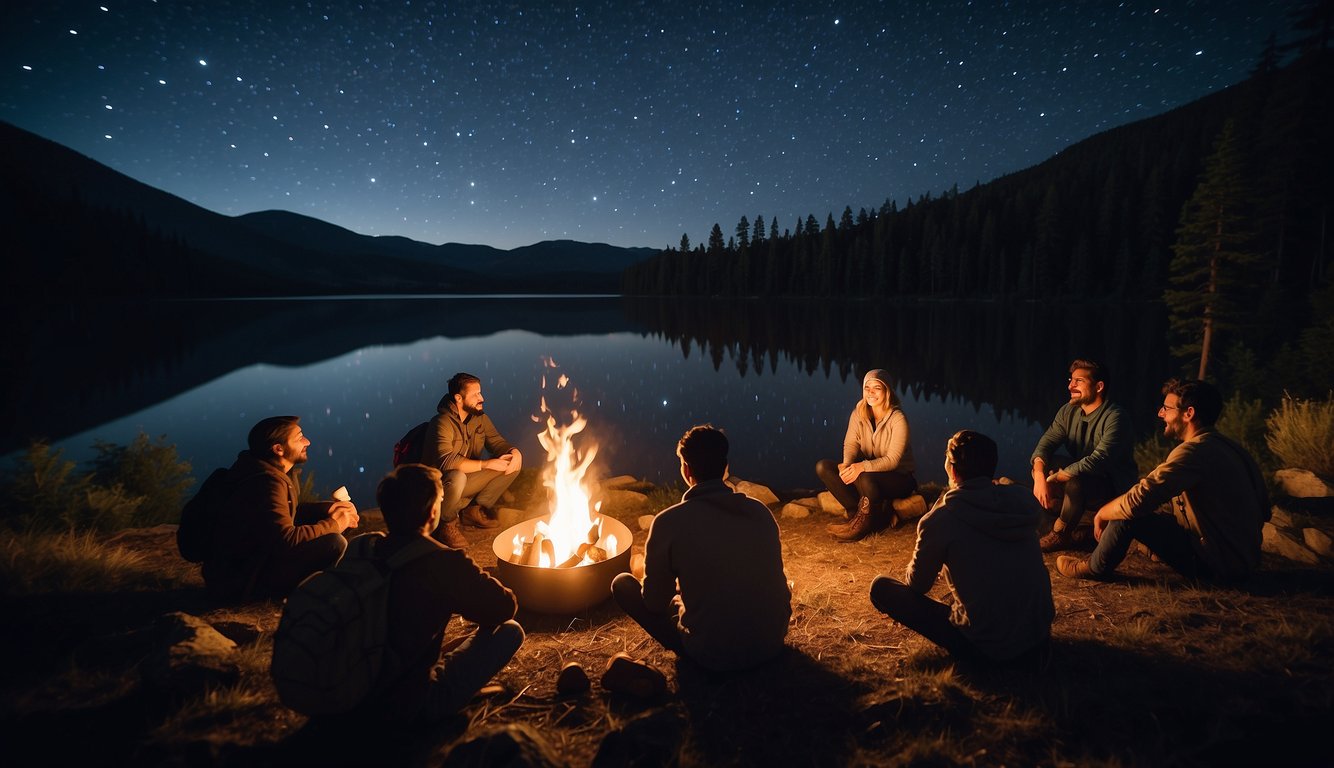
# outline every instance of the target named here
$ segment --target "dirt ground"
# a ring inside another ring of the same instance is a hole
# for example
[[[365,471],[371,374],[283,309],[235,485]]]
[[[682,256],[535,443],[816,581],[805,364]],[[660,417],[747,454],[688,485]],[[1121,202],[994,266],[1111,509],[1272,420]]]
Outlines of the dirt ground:
[[[914,544],[914,523],[849,544],[834,542],[823,529],[834,518],[817,510],[805,519],[779,519],[794,609],[784,657],[751,673],[713,676],[663,650],[609,602],[568,617],[519,613],[528,640],[497,679],[502,690],[477,697],[461,715],[428,732],[391,729],[379,724],[308,720],[279,705],[267,678],[267,653],[281,608],[273,602],[221,610],[205,603],[196,568],[177,558],[166,528],[127,533],[119,543],[144,555],[174,588],[134,593],[42,596],[9,601],[5,614],[16,623],[0,647],[14,666],[5,688],[3,741],[20,749],[24,764],[359,765],[493,764],[497,755],[454,748],[481,734],[516,724],[528,725],[564,764],[801,765],[952,765],[1329,764],[1326,734],[1334,689],[1334,579],[1328,569],[1304,569],[1267,556],[1263,570],[1243,589],[1203,589],[1186,584],[1144,554],[1131,555],[1114,582],[1071,581],[1055,573],[1055,555],[1048,556],[1057,613],[1051,655],[1039,669],[961,669],[939,650],[874,611],[866,594],[877,574],[902,575]],[[143,644],[136,639],[157,615],[177,609],[201,616],[242,644],[243,679],[236,689],[208,695],[201,701],[165,701],[146,692],[133,671]],[[654,665],[669,677],[669,693],[659,700],[640,701],[607,694],[597,683],[607,659],[622,651]],[[587,694],[565,698],[555,692],[556,672],[570,660],[583,664],[594,684]],[[492,566],[491,533],[466,528],[474,560]],[[635,520],[651,510],[632,506],[609,511],[633,529],[638,551],[645,537]],[[375,515],[367,514],[365,529],[378,528]]]

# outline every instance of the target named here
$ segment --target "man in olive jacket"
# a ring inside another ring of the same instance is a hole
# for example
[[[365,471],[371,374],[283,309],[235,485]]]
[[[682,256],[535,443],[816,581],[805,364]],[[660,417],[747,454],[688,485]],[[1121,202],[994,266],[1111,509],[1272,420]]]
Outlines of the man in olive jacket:
[[[495,507],[521,469],[522,457],[519,451],[501,436],[491,419],[484,411],[484,400],[479,377],[461,372],[449,379],[447,392],[437,405],[437,414],[430,422],[424,441],[421,463],[437,468],[442,472],[444,493],[441,522],[433,536],[450,547],[463,548],[469,544],[460,527],[460,521],[481,528],[497,528]]]
[[[336,564],[348,545],[342,533],[360,522],[356,507],[349,501],[299,503],[299,487],[293,469],[307,460],[310,442],[304,435],[295,416],[268,417],[255,425],[248,435],[248,450],[242,451],[228,472],[228,498],[210,524],[213,546],[203,562],[203,575],[210,597],[227,603],[257,598],[284,598],[308,575]]]

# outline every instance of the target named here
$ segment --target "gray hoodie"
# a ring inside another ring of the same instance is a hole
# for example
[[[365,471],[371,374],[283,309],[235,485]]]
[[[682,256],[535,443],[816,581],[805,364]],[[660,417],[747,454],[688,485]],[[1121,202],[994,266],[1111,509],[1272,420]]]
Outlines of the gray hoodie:
[[[988,478],[974,478],[946,491],[918,524],[916,546],[904,578],[910,588],[924,595],[931,589],[942,569],[953,599],[951,619],[970,640],[990,657],[1004,661],[1026,652],[1049,638],[1054,612],[1049,575],[1038,546],[1036,531],[1041,509],[1028,487],[1013,485],[996,485]]]

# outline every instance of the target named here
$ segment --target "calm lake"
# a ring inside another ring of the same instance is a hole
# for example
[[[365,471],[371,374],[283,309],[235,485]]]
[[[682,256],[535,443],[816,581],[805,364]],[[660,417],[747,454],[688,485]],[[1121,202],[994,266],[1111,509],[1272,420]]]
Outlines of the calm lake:
[[[1111,396],[1131,409],[1141,435],[1154,426],[1159,384],[1169,371],[1161,309],[942,302],[908,304],[824,301],[668,300],[609,297],[381,297],[369,298],[144,303],[62,310],[56,316],[22,322],[12,356],[3,450],[10,459],[32,437],[47,436],[73,460],[89,458],[95,440],[126,444],[141,432],[173,442],[200,479],[214,467],[231,464],[252,424],[268,415],[297,414],[312,444],[307,468],[323,493],[345,483],[358,503],[373,507],[374,485],[390,465],[393,444],[407,429],[431,416],[451,374],[463,370],[482,377],[487,411],[533,467],[546,458],[537,438],[545,359],[570,379],[589,423],[583,438],[599,444],[596,465],[603,475],[629,474],[656,482],[676,481],[675,441],[690,425],[710,421],[730,434],[732,474],[785,489],[818,487],[813,468],[819,457],[838,457],[849,411],[860,395],[860,374],[872,366],[889,369],[910,424],[919,481],[943,481],[942,454],[947,437],[960,428],[979,429],[1001,446],[1001,473],[1023,478],[1029,452],[1065,396],[1066,366],[1076,355],[1100,359],[1111,367]]]

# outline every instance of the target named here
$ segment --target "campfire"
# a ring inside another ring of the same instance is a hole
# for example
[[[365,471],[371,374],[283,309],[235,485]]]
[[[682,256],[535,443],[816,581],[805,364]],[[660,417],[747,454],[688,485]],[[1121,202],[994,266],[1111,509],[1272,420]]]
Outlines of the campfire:
[[[601,516],[587,489],[589,469],[598,452],[596,444],[583,439],[577,449],[574,438],[584,432],[588,422],[577,410],[578,397],[564,373],[554,378],[556,392],[572,401],[568,423],[561,424],[547,400],[548,374],[542,376],[541,416],[533,419],[546,424],[537,437],[547,452],[544,483],[547,489],[551,512],[545,516],[524,521],[500,533],[492,546],[497,558],[497,577],[515,592],[521,606],[536,612],[562,614],[584,609],[608,597],[610,581],[617,573],[628,571],[632,535],[628,528],[613,518]],[[554,373],[555,363],[548,359],[543,364]]]

